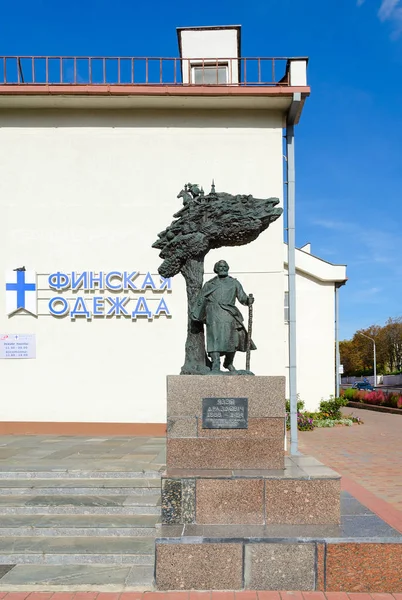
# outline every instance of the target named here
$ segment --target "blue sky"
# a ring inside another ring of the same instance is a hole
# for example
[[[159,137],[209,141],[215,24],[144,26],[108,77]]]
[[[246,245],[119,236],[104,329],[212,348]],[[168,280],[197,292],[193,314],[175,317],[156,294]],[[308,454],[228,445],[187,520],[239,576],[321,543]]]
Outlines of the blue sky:
[[[312,252],[331,262],[347,264],[349,281],[341,291],[341,338],[351,337],[356,329],[375,324],[383,324],[387,318],[401,316],[402,274],[401,252],[402,230],[402,0],[215,0],[204,0],[201,4],[180,0],[142,2],[134,0],[0,0],[0,55],[81,55],[176,56],[178,51],[175,27],[180,26],[242,24],[242,56],[310,56],[308,78],[312,91],[296,133],[297,223],[297,245],[312,242]]]

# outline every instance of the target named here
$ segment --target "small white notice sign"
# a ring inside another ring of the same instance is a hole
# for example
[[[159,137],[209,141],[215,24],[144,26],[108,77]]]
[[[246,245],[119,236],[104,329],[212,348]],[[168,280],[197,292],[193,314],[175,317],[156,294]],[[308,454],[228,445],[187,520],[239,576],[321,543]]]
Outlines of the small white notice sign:
[[[0,334],[0,359],[29,359],[36,358],[36,338],[35,334]]]

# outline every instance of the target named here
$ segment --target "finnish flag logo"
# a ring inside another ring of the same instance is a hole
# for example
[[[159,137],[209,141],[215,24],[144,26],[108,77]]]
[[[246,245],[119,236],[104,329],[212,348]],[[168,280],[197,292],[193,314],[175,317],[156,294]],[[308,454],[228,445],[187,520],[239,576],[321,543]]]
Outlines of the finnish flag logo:
[[[37,291],[36,272],[34,271],[17,270],[6,272],[6,306],[7,314],[11,315],[21,310],[31,314],[37,317]]]

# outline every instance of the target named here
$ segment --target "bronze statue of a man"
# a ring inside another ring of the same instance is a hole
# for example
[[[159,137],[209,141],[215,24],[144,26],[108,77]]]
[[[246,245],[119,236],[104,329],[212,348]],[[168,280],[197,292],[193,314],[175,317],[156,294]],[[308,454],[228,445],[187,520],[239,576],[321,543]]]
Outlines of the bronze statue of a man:
[[[205,283],[195,303],[191,312],[192,319],[206,324],[207,344],[207,352],[212,362],[212,372],[220,372],[220,356],[225,355],[223,366],[230,371],[236,372],[233,362],[236,351],[246,352],[247,348],[247,332],[243,324],[243,316],[235,304],[236,299],[246,307],[254,302],[253,296],[247,296],[239,282],[228,275],[229,271],[229,266],[226,261],[220,260],[214,266],[214,271],[218,276]],[[256,349],[255,345],[250,341],[250,349]]]

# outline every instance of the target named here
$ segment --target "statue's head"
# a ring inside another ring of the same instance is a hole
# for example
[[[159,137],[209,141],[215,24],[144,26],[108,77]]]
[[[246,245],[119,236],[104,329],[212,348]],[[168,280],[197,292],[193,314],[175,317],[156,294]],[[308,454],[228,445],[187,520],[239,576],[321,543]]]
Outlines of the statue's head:
[[[214,264],[214,271],[218,276],[219,277],[227,277],[229,272],[229,267],[228,263],[224,260],[221,260]]]

